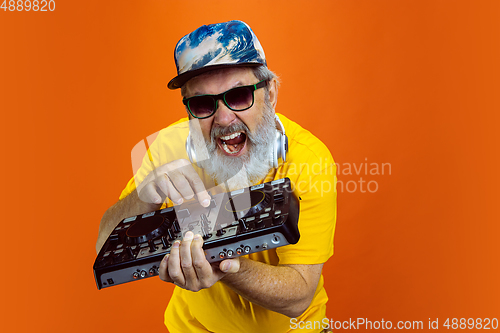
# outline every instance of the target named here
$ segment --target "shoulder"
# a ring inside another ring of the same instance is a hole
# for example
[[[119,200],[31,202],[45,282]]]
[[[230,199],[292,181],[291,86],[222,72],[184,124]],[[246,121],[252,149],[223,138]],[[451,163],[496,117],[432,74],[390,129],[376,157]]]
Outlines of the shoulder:
[[[312,163],[322,161],[328,163],[327,159],[333,164],[333,159],[329,150],[325,144],[309,131],[305,129],[297,123],[281,114],[277,114],[283,124],[288,140],[289,147],[288,152],[289,161],[293,162],[297,161],[312,162]]]
[[[189,133],[189,122],[187,117],[179,120],[169,125],[158,132],[150,136],[147,140],[150,144],[152,155],[159,159],[160,165],[170,162],[177,159],[187,159],[187,155],[185,149],[185,145],[186,139]]]
[[[184,117],[175,122],[171,124],[159,131],[159,135],[162,136],[176,134],[183,135],[187,135],[189,130],[189,119],[186,117]]]
[[[156,144],[169,145],[178,145],[184,143],[189,133],[189,120],[186,116],[186,118],[182,118],[175,122],[162,129],[158,132],[150,136],[153,139],[148,138],[148,141],[151,141],[155,140]]]

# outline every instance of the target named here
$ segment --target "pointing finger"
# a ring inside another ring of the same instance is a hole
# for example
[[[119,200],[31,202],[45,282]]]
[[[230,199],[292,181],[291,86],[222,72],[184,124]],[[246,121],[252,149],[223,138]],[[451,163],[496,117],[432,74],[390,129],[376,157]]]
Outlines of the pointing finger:
[[[207,207],[209,206],[211,197],[206,190],[202,180],[201,179],[198,174],[190,164],[188,167],[182,169],[184,174],[189,181],[194,193],[196,193],[198,200],[202,206]]]

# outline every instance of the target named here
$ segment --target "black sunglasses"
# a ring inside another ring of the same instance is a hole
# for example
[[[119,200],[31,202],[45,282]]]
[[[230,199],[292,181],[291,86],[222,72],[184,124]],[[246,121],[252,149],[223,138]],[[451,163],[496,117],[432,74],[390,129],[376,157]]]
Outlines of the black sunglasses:
[[[267,80],[262,80],[256,84],[236,87],[217,95],[200,95],[183,99],[183,104],[187,106],[189,113],[194,117],[200,119],[208,118],[214,114],[218,107],[218,100],[221,99],[228,108],[233,111],[243,111],[252,107],[254,103],[254,91],[267,85]]]

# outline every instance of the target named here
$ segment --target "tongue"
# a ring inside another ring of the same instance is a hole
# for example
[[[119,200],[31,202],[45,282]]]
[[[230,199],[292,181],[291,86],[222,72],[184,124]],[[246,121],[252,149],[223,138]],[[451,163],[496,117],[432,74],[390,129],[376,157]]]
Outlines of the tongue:
[[[228,145],[236,145],[240,143],[244,142],[245,138],[245,134],[241,134],[235,138],[229,140],[223,141]]]

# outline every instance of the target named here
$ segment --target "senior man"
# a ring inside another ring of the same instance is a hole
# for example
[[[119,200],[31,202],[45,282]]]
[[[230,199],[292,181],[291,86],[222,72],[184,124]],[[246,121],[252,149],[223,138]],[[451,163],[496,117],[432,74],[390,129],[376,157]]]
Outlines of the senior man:
[[[203,251],[203,238],[188,231],[181,241],[176,241],[160,264],[160,279],[177,285],[165,313],[165,323],[170,332],[287,332],[297,330],[308,332],[321,332],[324,328],[327,295],[323,285],[322,266],[332,254],[336,215],[335,164],[326,146],[309,132],[284,116],[275,114],[278,92],[277,76],[269,70],[261,44],[248,25],[239,20],[200,27],[177,42],[174,54],[178,75],[168,83],[170,89],[180,88],[188,116],[161,131],[144,158],[142,165],[123,191],[118,202],[106,211],[102,219],[96,247],[98,251],[109,234],[121,219],[181,203],[194,198],[207,207],[211,199],[206,188],[223,185],[231,190],[286,177],[290,178],[295,194],[301,199],[299,225],[300,239],[297,244],[252,254],[214,264],[208,262]],[[197,163],[190,163],[194,156]]]

